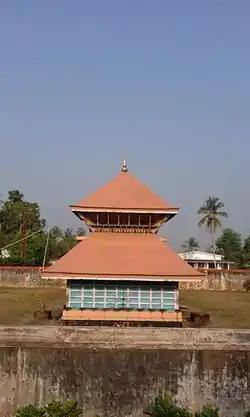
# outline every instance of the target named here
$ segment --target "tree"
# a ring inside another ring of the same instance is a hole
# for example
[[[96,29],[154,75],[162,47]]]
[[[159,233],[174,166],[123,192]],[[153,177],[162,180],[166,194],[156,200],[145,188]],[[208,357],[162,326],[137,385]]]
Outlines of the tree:
[[[228,217],[227,212],[222,210],[224,207],[224,203],[217,197],[209,196],[209,197],[198,210],[197,213],[201,218],[198,223],[198,227],[204,227],[210,233],[211,237],[211,241],[213,249],[214,261],[214,266],[216,269],[215,239],[215,234],[217,229],[223,227],[219,218],[222,217]]]
[[[8,200],[0,202],[0,261],[12,265],[42,265],[46,255],[46,263],[59,258],[62,256],[77,244],[76,236],[72,228],[68,227],[65,231],[55,225],[49,232],[49,237],[46,228],[46,220],[41,218],[40,208],[37,203],[26,201],[23,194],[18,190],[10,190],[8,193]],[[7,249],[9,253],[9,258],[1,258],[3,248]],[[87,230],[83,227],[77,230],[77,235],[85,235]]]
[[[23,200],[24,194],[23,194],[18,190],[10,190],[8,193],[8,198],[10,202],[14,203],[18,202],[22,202]]]
[[[199,244],[196,238],[192,237],[188,238],[190,239],[185,240],[182,246],[185,252],[190,252],[194,251],[199,250]]]
[[[239,264],[241,263],[242,251],[242,239],[241,234],[235,231],[231,228],[227,228],[223,230],[221,234],[216,241],[216,247],[220,253],[224,256],[227,261],[236,262],[234,263]]]
[[[79,243],[76,239],[76,236],[86,236],[86,229],[83,227],[77,229],[76,234],[70,226],[64,231],[55,225],[50,231],[49,236],[48,259],[55,260],[66,254],[72,248]]]
[[[10,190],[8,193],[8,199],[3,202],[0,208],[0,222],[1,226],[0,231],[0,247],[2,248],[7,246],[10,256],[7,262],[14,264],[37,264],[41,262],[41,257],[42,249],[44,252],[44,237],[45,239],[44,229],[46,224],[45,220],[41,218],[39,205],[36,203],[26,201],[23,199],[24,195],[18,190]],[[29,235],[30,239],[26,239]]]
[[[239,266],[243,267],[248,268],[250,267],[250,234],[244,241],[243,247],[242,250],[243,253],[242,258],[243,256],[243,261],[242,265]]]
[[[76,236],[86,236],[87,232],[86,227],[79,227],[76,232]]]

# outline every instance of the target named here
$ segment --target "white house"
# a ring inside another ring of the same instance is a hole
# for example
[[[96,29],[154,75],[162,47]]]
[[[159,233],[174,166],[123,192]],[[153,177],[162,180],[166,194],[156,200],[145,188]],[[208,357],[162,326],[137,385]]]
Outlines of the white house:
[[[2,259],[6,258],[9,258],[10,256],[10,251],[6,249],[2,249],[0,252],[0,258],[4,258]]]
[[[213,269],[215,268],[214,263],[214,255],[213,253],[198,251],[194,251],[190,252],[187,252],[179,253],[179,256],[195,268],[206,269]],[[223,256],[219,254],[215,254],[216,268],[217,269],[229,269],[233,262],[229,262],[225,260]]]

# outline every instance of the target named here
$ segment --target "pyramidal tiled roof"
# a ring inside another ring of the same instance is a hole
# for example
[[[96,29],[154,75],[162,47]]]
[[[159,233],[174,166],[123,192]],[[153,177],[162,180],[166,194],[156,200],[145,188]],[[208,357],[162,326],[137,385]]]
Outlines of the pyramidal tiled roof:
[[[77,208],[95,209],[99,208],[104,209],[150,210],[171,211],[177,212],[178,208],[173,206],[156,195],[147,186],[142,183],[133,175],[126,170],[121,172],[114,178],[96,191],[81,200],[77,204],[73,204],[71,207]]]
[[[165,280],[176,278],[178,280],[202,280],[202,275],[198,271],[187,263],[169,247],[154,234],[112,233],[93,233],[81,242],[54,264],[43,272],[43,276],[53,277],[63,277],[64,276],[76,278],[80,277],[91,278],[119,277],[135,279],[139,277],[149,277],[153,280],[160,276]]]

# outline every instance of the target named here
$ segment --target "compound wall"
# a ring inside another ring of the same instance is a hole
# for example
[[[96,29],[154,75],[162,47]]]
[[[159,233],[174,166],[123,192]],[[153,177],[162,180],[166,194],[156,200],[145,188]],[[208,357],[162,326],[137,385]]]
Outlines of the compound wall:
[[[92,417],[96,415],[114,417],[143,416],[143,410],[157,394],[171,392],[180,404],[186,405],[195,410],[201,409],[202,405],[211,402],[220,407],[223,416],[243,417],[244,409],[250,409],[250,331],[239,331],[204,329],[152,329],[148,328],[134,329],[53,327],[36,327],[28,326],[11,328],[0,327],[0,416],[5,417],[13,415],[18,406],[29,404],[41,404],[49,402],[52,398],[61,399],[77,398],[85,417]]]

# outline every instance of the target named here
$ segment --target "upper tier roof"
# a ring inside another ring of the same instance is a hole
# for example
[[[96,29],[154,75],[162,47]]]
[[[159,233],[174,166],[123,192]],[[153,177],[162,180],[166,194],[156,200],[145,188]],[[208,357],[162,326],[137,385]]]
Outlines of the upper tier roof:
[[[134,176],[127,171],[126,165],[123,165],[122,171],[117,176],[93,193],[79,201],[78,203],[71,206],[74,210],[81,209],[99,209],[103,210],[105,209],[109,210],[113,209],[154,211],[171,212],[178,212],[178,209],[165,201],[153,193],[147,186],[142,183]]]
[[[201,280],[203,275],[193,268],[180,257],[154,234],[110,233],[93,233],[82,241],[54,264],[43,272],[43,277],[99,278],[114,278],[133,279],[168,280]]]

